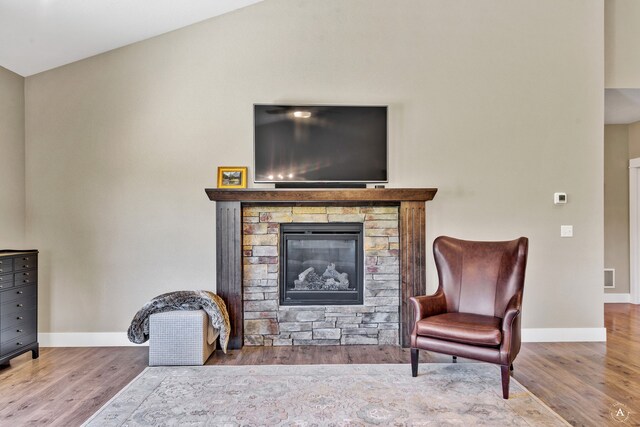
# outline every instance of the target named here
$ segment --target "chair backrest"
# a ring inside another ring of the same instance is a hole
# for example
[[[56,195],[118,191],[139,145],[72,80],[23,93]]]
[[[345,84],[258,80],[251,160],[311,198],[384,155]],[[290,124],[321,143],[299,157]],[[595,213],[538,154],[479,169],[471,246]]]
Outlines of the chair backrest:
[[[445,236],[440,236],[434,242],[433,250],[439,278],[439,286],[445,294],[448,312],[462,312],[502,317],[510,300],[514,295],[523,291],[528,248],[528,239],[524,237],[511,241],[489,242],[466,241]]]

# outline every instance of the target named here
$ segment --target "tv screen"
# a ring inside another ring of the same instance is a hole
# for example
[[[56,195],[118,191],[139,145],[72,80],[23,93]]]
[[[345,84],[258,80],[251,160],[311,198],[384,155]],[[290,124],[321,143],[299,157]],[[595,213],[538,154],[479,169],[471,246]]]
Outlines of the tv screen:
[[[258,183],[353,182],[365,183],[370,182],[387,182],[387,106],[330,106],[254,105],[254,180]]]

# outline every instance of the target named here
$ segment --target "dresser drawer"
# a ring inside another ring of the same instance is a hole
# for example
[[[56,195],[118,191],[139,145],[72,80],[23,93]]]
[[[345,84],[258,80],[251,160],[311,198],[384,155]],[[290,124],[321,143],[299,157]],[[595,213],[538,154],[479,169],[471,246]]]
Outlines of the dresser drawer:
[[[6,289],[13,286],[14,280],[14,275],[12,274],[0,274],[0,290],[5,289]]]
[[[35,317],[26,321],[25,319],[18,324],[8,328],[0,331],[0,342],[4,342],[13,340],[26,335],[32,335],[36,333],[36,324]]]
[[[36,296],[37,290],[36,285],[31,285],[29,286],[19,287],[15,287],[11,289],[0,292],[0,304],[3,308],[1,309],[0,313],[4,313],[4,304],[11,301],[15,301],[29,299]]]
[[[9,354],[37,341],[37,334],[33,332],[33,334],[21,336],[12,340],[0,342],[0,354],[3,355]]]
[[[37,282],[37,271],[33,270],[34,271],[27,271],[14,274],[14,285],[17,286],[29,284]]]
[[[0,274],[4,274],[5,273],[14,271],[13,264],[14,266],[14,259],[12,258],[2,258],[4,259],[0,259]]]
[[[3,330],[9,328],[18,327],[27,323],[32,322],[36,323],[37,316],[37,312],[36,308],[30,308],[32,309],[23,310],[19,312],[11,313],[3,313],[0,317],[0,326]]]
[[[18,271],[32,269],[37,269],[37,255],[29,255],[27,256],[22,256],[14,258],[13,270]]]
[[[20,315],[20,314],[37,307],[37,299],[35,295],[28,298],[21,298],[16,300],[1,304],[0,307],[0,313],[2,313],[3,319],[5,315]]]

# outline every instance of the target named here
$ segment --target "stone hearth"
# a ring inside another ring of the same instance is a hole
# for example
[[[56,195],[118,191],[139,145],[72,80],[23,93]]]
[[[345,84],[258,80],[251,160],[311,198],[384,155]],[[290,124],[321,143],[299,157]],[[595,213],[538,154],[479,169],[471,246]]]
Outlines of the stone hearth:
[[[351,207],[321,206],[247,206],[242,208],[242,240],[244,345],[300,345],[399,344],[400,275],[399,268],[399,215],[397,206],[373,206]],[[363,305],[295,306],[280,306],[279,301],[279,247],[280,223],[330,223],[359,222],[364,224],[364,245],[365,265]]]

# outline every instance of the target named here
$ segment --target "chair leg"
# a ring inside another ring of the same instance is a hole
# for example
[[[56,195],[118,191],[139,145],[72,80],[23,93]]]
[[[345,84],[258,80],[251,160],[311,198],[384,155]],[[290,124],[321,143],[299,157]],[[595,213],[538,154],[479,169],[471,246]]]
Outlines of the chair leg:
[[[509,398],[509,394],[510,372],[510,366],[508,365],[501,365],[501,372],[502,386],[503,396],[504,400]]]
[[[453,363],[457,363],[457,356],[452,356],[453,362]]]
[[[418,369],[418,362],[419,350],[416,348],[411,348],[411,361],[412,377],[417,377]]]

